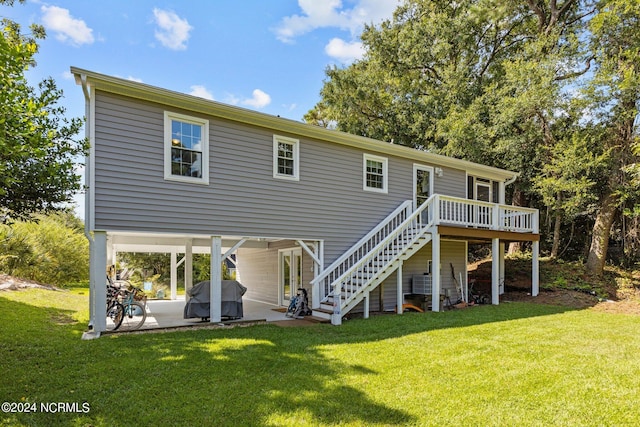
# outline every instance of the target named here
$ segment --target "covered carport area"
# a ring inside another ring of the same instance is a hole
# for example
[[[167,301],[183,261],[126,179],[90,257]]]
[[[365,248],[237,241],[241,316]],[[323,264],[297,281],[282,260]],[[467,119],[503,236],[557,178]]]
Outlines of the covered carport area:
[[[221,301],[222,263],[236,253],[237,271],[237,280],[252,290],[251,299],[257,299],[256,304],[246,306],[264,310],[266,304],[276,308],[283,305],[283,291],[280,286],[282,269],[279,265],[272,265],[283,247],[296,247],[302,255],[299,270],[298,282],[289,284],[289,291],[295,286],[306,286],[321,271],[323,264],[323,244],[322,240],[268,237],[208,236],[121,232],[94,231],[90,240],[90,332],[97,336],[106,330],[106,273],[110,271],[109,266],[115,265],[118,252],[167,253],[170,257],[170,283],[169,302],[177,301],[158,310],[160,306],[154,301],[157,313],[166,312],[167,307],[172,307],[171,316],[176,322],[184,307],[184,299],[178,297],[178,268],[184,268],[184,281],[185,291],[193,287],[193,254],[210,254],[210,293],[212,301]],[[210,304],[209,323],[218,323],[222,321],[220,304]],[[260,297],[262,293],[277,295],[277,300],[272,296],[261,301]],[[246,309],[244,318],[251,319],[255,316]],[[251,285],[258,282],[257,278],[262,278],[258,286]],[[281,319],[285,316],[274,311]],[[260,257],[255,254],[271,254]],[[164,327],[158,321],[158,327]],[[268,265],[267,271],[261,272]]]

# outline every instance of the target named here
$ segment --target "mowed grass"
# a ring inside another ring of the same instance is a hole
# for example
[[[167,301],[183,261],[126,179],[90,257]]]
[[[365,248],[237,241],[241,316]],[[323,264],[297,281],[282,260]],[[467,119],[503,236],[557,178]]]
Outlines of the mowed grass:
[[[38,404],[38,413],[0,413],[0,425],[141,426],[305,426],[446,425],[457,426],[635,426],[640,424],[640,317],[523,303],[510,303],[437,313],[374,316],[370,319],[346,321],[340,328],[327,325],[293,328],[264,325],[236,328],[111,335],[90,341],[80,340],[88,318],[86,292],[76,289],[70,292],[35,290],[0,293],[0,397],[3,402],[22,402]],[[55,402],[89,404],[88,412],[41,413],[39,404]]]

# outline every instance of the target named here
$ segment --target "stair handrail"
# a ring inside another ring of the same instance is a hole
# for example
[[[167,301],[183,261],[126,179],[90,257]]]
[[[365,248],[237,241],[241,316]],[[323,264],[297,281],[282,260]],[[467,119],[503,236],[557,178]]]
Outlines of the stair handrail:
[[[315,286],[327,277],[334,270],[343,263],[354,253],[363,247],[379,232],[383,229],[404,211],[412,208],[413,201],[407,200],[402,203],[399,206],[368,233],[346,251],[315,278],[310,282]]]
[[[373,248],[368,252],[366,256],[362,257],[355,263],[338,277],[333,280],[329,285],[339,283],[345,278],[351,275],[364,264],[369,262],[372,257],[372,254],[376,254],[383,249],[401,233],[407,229],[425,210],[430,208],[434,205],[433,201],[438,199],[438,194],[431,196],[417,209],[389,234]],[[329,296],[333,295],[334,298],[340,298],[340,288],[334,286],[333,292],[329,291],[321,300],[326,301]],[[436,222],[436,211],[432,210],[428,223],[422,226],[423,230],[427,229]],[[315,286],[333,272],[326,268],[325,273],[312,282]],[[408,248],[420,235],[417,235],[414,240],[407,245]]]

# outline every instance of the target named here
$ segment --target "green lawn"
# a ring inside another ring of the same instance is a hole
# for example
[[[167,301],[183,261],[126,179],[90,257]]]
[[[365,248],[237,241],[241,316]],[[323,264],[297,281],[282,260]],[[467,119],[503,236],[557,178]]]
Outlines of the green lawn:
[[[375,316],[367,320],[347,320],[340,328],[329,325],[295,328],[262,325],[239,328],[111,335],[87,342],[80,339],[87,322],[86,291],[77,288],[69,292],[33,290],[0,293],[0,396],[4,402],[36,403],[37,414],[0,413],[0,425],[187,426],[374,425],[533,426],[585,425],[602,426],[635,426],[640,424],[640,317],[521,303],[511,303],[438,313]],[[40,403],[76,403],[88,413],[41,413]]]

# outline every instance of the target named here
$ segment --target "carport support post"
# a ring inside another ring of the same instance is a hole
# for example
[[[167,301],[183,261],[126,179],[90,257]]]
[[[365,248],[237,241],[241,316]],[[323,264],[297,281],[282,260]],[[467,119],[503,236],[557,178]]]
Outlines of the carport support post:
[[[497,306],[499,303],[499,286],[500,264],[500,238],[492,238],[492,282],[491,286],[492,304]]]
[[[222,270],[222,240],[221,236],[211,236],[211,247],[210,282],[210,323],[217,323],[221,321],[221,292]]]
[[[184,277],[185,293],[188,302],[188,291],[192,288],[193,284],[193,250],[192,246],[193,243],[191,239],[186,241],[185,248],[185,270]]]
[[[177,254],[174,249],[171,253],[170,268],[170,276],[171,296],[171,300],[175,300],[177,297]]]
[[[106,232],[100,231],[93,231],[93,242],[91,242],[91,259],[92,261],[90,271],[90,290],[93,296],[93,331],[100,332],[106,331],[106,281],[107,259],[107,237]]]

